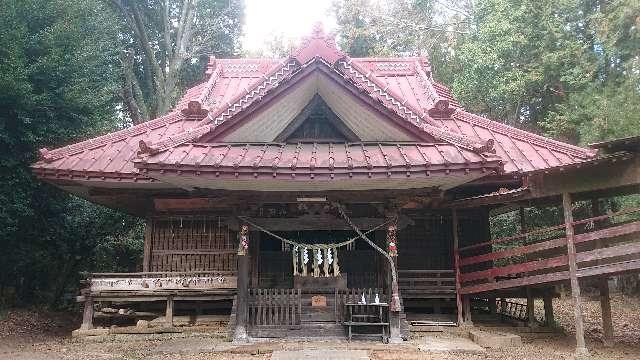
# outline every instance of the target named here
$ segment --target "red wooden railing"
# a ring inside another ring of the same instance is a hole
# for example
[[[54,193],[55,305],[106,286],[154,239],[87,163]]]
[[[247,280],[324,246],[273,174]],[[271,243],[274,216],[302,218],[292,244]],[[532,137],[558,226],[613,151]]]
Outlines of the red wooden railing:
[[[460,294],[470,294],[535,284],[563,281],[569,278],[567,248],[567,240],[564,231],[566,225],[562,224],[512,236],[483,242],[460,248],[454,252],[455,262],[459,267]],[[640,208],[632,208],[618,212],[577,221],[570,224],[575,227],[584,224],[597,224],[592,231],[575,234],[577,273],[577,277],[583,277],[640,270],[640,221],[636,220],[620,223],[601,224],[606,220],[612,220],[617,217],[640,212]],[[529,240],[536,236],[536,240]]]

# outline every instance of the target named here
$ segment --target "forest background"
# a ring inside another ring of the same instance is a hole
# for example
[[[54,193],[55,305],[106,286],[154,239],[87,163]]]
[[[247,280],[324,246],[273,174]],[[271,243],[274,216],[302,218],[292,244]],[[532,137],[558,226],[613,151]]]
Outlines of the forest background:
[[[53,308],[72,306],[82,271],[137,271],[141,264],[143,223],[140,219],[84,201],[41,182],[32,175],[29,167],[42,147],[54,148],[151,119],[168,112],[186,89],[201,80],[208,57],[285,56],[292,45],[275,35],[260,54],[247,54],[241,47],[245,5],[239,0],[1,0],[0,5],[0,220],[0,307],[43,305]],[[466,109],[517,127],[579,145],[640,134],[640,0],[404,0],[389,2],[370,0],[335,0],[331,10],[337,21],[337,41],[342,50],[354,57],[428,55],[437,81],[449,86]],[[559,214],[555,209],[526,209],[526,215],[532,227],[557,223]],[[508,214],[493,220],[493,237],[516,232],[519,222]]]

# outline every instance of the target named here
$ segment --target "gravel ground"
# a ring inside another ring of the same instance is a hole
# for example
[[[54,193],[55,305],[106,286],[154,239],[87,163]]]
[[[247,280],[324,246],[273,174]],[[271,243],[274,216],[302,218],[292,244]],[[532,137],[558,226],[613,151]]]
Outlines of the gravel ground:
[[[573,306],[569,298],[555,300],[556,318],[567,334],[543,338],[530,338],[523,335],[523,347],[488,351],[480,354],[425,353],[416,349],[425,340],[415,336],[403,345],[390,348],[377,342],[313,341],[268,341],[238,347],[224,341],[222,329],[209,329],[201,333],[170,335],[122,335],[90,340],[71,339],[69,333],[80,322],[77,317],[69,314],[21,310],[0,314],[0,359],[30,360],[87,359],[95,360],[128,359],[183,359],[187,360],[214,359],[269,359],[272,351],[282,349],[367,349],[372,359],[390,360],[401,359],[497,359],[539,360],[572,359],[574,346],[573,333]],[[640,359],[640,298],[616,296],[611,299],[616,338],[616,345],[612,348],[604,348],[601,342],[602,333],[599,321],[599,302],[595,299],[584,299],[584,310],[588,344],[592,359]],[[443,333],[440,337],[452,336]]]

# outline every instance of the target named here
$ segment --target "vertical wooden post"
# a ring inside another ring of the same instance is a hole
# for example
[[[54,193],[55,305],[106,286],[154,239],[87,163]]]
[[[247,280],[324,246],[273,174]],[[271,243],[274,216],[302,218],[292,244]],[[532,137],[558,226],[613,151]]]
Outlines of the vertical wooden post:
[[[246,342],[248,338],[246,327],[246,319],[248,295],[248,286],[249,282],[248,273],[248,267],[249,267],[247,255],[249,244],[249,230],[248,225],[243,224],[240,231],[237,258],[237,290],[236,313],[236,326],[233,340],[236,342]]]
[[[144,241],[143,250],[143,272],[149,272],[150,270],[151,259],[152,245],[153,223],[152,218],[148,217],[145,223]]]
[[[173,296],[168,296],[167,298],[166,305],[165,322],[168,327],[173,327],[173,315],[174,303]]]
[[[567,248],[571,288],[574,305],[576,336],[576,355],[588,355],[588,351],[585,344],[584,333],[584,326],[582,314],[582,306],[581,301],[580,288],[577,276],[576,252],[574,240],[575,234],[573,224],[572,206],[571,195],[565,191],[562,195],[567,244]]]
[[[460,277],[459,252],[458,216],[457,215],[457,210],[453,208],[452,213],[452,221],[453,243],[454,258],[455,278],[456,297],[457,319],[458,326],[462,325],[464,320],[463,317],[463,305],[462,301]]]
[[[83,330],[88,330],[93,329],[93,320],[94,312],[93,303],[93,299],[90,295],[86,295],[85,300],[83,312],[83,318],[82,323],[80,329]]]
[[[259,256],[260,238],[258,234],[252,237],[252,245],[250,249],[251,259],[251,286],[254,288],[258,288],[259,276],[259,265],[260,267],[259,260],[260,262]]]
[[[528,325],[529,327],[533,327],[537,326],[537,324],[535,320],[535,300],[532,293],[532,289],[528,287],[527,287],[526,291],[527,299],[527,313]]]
[[[463,297],[463,319],[464,325],[470,326],[473,325],[471,314],[472,312],[471,300],[471,296],[470,295],[466,295],[464,296]]]
[[[496,303],[497,299],[494,297],[489,297],[488,300],[488,309],[490,314],[492,315],[496,315],[497,313],[497,307]]]
[[[553,300],[552,295],[550,292],[546,292],[543,298],[544,306],[545,320],[546,326],[551,327],[555,326],[555,321],[553,309]]]
[[[599,279],[600,301],[602,313],[603,333],[603,342],[605,346],[613,346],[614,342],[614,337],[612,320],[608,278],[604,277]]]
[[[606,346],[613,346],[614,341],[613,328],[611,313],[610,295],[609,292],[608,278],[603,277],[598,279],[598,284],[600,296],[600,301],[602,316],[603,338],[603,344]],[[597,199],[591,199],[592,215],[594,217],[602,215],[604,211],[601,211],[600,204]],[[595,244],[595,248],[602,248],[602,243],[601,239],[596,239]],[[594,222],[594,230],[600,228],[598,222]],[[595,265],[600,265],[601,261],[597,261]]]
[[[386,239],[387,243],[388,251],[392,261],[389,266],[394,268],[397,274],[398,249],[397,246],[397,223],[391,222],[387,229],[387,235]],[[389,307],[389,341],[392,343],[401,343],[402,341],[400,328],[401,312],[397,311],[392,311],[391,307]],[[392,269],[389,269],[390,283],[390,302],[391,304],[393,294],[399,294],[399,291],[397,283],[392,277]],[[397,219],[397,213],[393,213],[390,215]]]

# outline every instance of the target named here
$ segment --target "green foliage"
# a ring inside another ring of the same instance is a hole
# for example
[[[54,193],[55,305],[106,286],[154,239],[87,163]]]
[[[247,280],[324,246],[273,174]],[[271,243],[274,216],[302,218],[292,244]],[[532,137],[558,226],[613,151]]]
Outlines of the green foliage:
[[[640,107],[640,3],[636,0],[543,0],[539,1],[505,0],[454,1],[440,0],[409,0],[380,5],[376,1],[335,1],[341,47],[353,56],[429,55],[436,79],[450,86],[458,99],[469,110],[527,130],[542,133],[560,140],[583,144],[595,141],[640,134],[637,115]]]
[[[121,95],[125,110],[135,124],[158,117],[168,112],[177,101],[184,90],[201,80],[210,55],[221,57],[230,57],[240,54],[240,38],[244,13],[244,3],[240,0],[210,0],[192,1],[172,0],[168,1],[146,0],[111,0],[110,2],[120,34],[120,43],[126,51],[120,54],[123,73]]]
[[[114,20],[100,1],[25,0],[4,2],[0,12],[0,97],[0,134],[0,235],[3,250],[0,254],[0,301],[6,304],[45,302],[57,306],[65,291],[77,286],[78,271],[89,267],[95,260],[95,246],[126,237],[140,241],[138,220],[70,196],[35,179],[28,166],[36,159],[37,149],[43,146],[56,146],[120,127],[116,115],[117,99],[114,95],[118,86],[119,72],[117,64],[118,34],[111,26]]]

